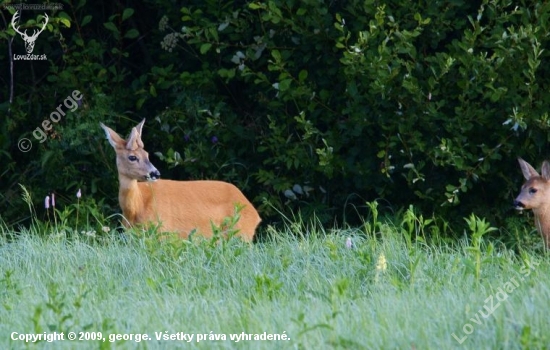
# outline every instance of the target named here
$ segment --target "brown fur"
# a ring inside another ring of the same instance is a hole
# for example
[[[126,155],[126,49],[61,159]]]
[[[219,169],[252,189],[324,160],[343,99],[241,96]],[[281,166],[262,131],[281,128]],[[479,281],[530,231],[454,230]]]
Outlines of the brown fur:
[[[161,180],[152,181],[160,176],[156,168],[150,163],[141,138],[141,132],[145,119],[138,126],[134,127],[127,141],[121,138],[116,132],[102,124],[110,143],[116,151],[120,186],[119,193],[119,201],[127,225],[160,225],[161,232],[177,232],[181,238],[187,238],[190,233],[194,232],[205,237],[213,236],[212,224],[220,228],[224,219],[235,215],[235,204],[244,206],[240,213],[240,218],[234,228],[240,231],[236,234],[246,241],[252,241],[256,228],[261,220],[256,210],[238,188],[231,184],[219,181],[183,181]],[[134,161],[129,161],[130,156],[137,157]]]
[[[530,209],[533,211],[535,218],[535,224],[537,229],[541,235],[547,247],[550,248],[550,163],[544,161],[542,165],[541,175],[529,164],[520,158],[518,160],[523,174],[526,180],[521,189],[520,193],[514,202],[515,208],[519,210]]]

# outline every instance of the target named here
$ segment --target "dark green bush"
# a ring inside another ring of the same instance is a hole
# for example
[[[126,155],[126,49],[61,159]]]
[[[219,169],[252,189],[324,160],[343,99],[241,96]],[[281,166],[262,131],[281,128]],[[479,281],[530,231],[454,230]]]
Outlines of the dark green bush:
[[[544,49],[548,43],[548,5],[543,3],[477,2],[456,1],[423,5],[402,1],[352,1],[320,5],[319,1],[267,1],[249,3],[243,7],[219,6],[213,2],[181,8],[181,20],[169,21],[177,29],[170,33],[178,36],[179,43],[171,52],[193,52],[201,62],[201,70],[180,75],[192,84],[197,82],[189,76],[208,76],[210,90],[214,81],[218,86],[212,93],[232,105],[232,109],[253,121],[257,146],[255,155],[245,155],[258,167],[254,178],[262,190],[257,192],[279,208],[297,208],[310,213],[314,211],[325,221],[354,210],[366,200],[383,198],[398,208],[411,202],[429,212],[436,211],[451,218],[466,216],[471,210],[498,220],[505,214],[521,180],[515,159],[519,155],[532,159],[543,159],[547,140],[547,68],[540,64],[548,56]],[[312,189],[306,194],[285,197],[295,184]]]
[[[148,118],[143,140],[164,177],[180,179],[216,178],[236,183],[261,209],[263,218],[278,220],[276,209],[286,213],[299,211],[307,218],[314,214],[326,223],[343,220],[356,224],[368,211],[364,203],[380,198],[396,209],[412,204],[426,213],[434,212],[451,222],[474,213],[499,222],[507,216],[522,179],[515,159],[518,155],[538,165],[546,156],[548,148],[549,67],[542,62],[548,61],[550,4],[543,2],[481,1],[411,2],[405,0],[325,2],[315,0],[231,1],[191,1],[176,10],[171,0],[132,3],[132,9],[107,5],[101,10],[83,2],[71,12],[69,2],[48,28],[50,39],[37,42],[37,50],[52,52],[40,78],[19,65],[13,102],[0,104],[0,112],[6,114],[0,138],[2,205],[10,205],[4,219],[10,223],[18,221],[15,183],[22,182],[40,196],[52,190],[63,192],[87,185],[89,195],[110,198],[109,204],[116,209],[115,160],[96,124],[101,120],[122,134],[144,117]],[[32,131],[62,98],[78,87],[86,97],[83,106],[56,127],[56,137],[27,155],[17,151],[17,138]],[[0,33],[0,60],[7,62],[8,42],[15,35],[10,28]],[[4,69],[0,74],[5,91],[9,87],[10,73]],[[3,11],[4,21],[10,22],[11,12]],[[70,21],[71,28],[65,28],[62,18]]]

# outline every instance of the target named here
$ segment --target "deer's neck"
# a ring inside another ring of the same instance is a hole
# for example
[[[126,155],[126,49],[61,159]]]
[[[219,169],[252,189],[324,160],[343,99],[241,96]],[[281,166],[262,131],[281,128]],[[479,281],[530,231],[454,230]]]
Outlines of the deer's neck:
[[[119,203],[122,210],[124,217],[130,222],[128,223],[132,225],[138,222],[140,216],[143,212],[144,208],[142,194],[138,185],[137,180],[124,177],[120,176],[119,179],[120,184],[119,193]]]
[[[535,224],[537,229],[542,236],[546,246],[550,248],[550,207],[544,207],[536,210],[533,210],[535,218]]]

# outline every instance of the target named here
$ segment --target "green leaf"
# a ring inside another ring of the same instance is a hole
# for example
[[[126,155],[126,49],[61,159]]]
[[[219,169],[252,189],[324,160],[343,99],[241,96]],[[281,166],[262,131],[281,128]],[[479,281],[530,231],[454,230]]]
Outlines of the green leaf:
[[[223,68],[218,70],[218,74],[222,77],[227,78],[229,79],[234,77],[236,72],[235,68],[229,69],[223,69]]]
[[[280,91],[284,91],[289,89],[292,81],[291,79],[286,79],[279,82],[279,89]]]
[[[217,29],[213,27],[210,27],[208,30],[210,34],[214,39],[217,43],[219,40],[219,38]]]
[[[127,32],[126,33],[124,37],[129,39],[133,39],[139,36],[139,31],[136,29],[132,28]]]
[[[141,108],[143,105],[145,101],[145,98],[140,98],[136,103],[136,107],[138,110],[141,109]]]
[[[86,0],[80,0],[76,6],[76,9],[80,9],[81,8],[86,4]]]
[[[308,72],[305,70],[301,70],[299,74],[298,78],[300,82],[304,82],[307,78],[308,76]]]
[[[205,43],[201,45],[200,49],[200,53],[202,54],[206,54],[212,46],[212,44],[210,43]]]
[[[150,93],[153,97],[157,97],[157,93],[156,89],[154,85],[150,85]]]
[[[81,26],[81,27],[85,26],[87,24],[91,21],[92,17],[91,15],[87,15],[82,19]]]
[[[72,17],[70,15],[63,11],[61,11],[58,16],[60,18],[64,18],[70,20],[71,20]]]
[[[65,18],[61,18],[58,20],[68,28],[72,27],[71,26],[71,24],[70,20],[69,20]]]
[[[257,3],[250,3],[249,6],[249,8],[255,10],[262,9],[266,6],[265,5]]]
[[[133,15],[134,11],[135,10],[131,8],[127,8],[123,11],[122,20],[123,21],[127,19]]]
[[[272,57],[277,61],[280,61],[281,57],[280,52],[277,50],[273,50],[271,53]]]
[[[119,33],[119,31],[118,29],[113,22],[108,22],[103,24],[105,28],[114,33]]]
[[[227,28],[229,26],[229,22],[224,22],[219,25],[217,30],[220,32]]]

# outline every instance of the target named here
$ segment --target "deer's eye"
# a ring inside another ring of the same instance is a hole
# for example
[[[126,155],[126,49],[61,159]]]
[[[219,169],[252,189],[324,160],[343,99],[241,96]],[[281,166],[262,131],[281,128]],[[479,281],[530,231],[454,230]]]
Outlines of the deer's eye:
[[[132,155],[127,158],[132,162],[134,162],[138,160],[138,158],[136,156]]]
[[[529,194],[535,194],[538,190],[535,188],[529,188]]]

